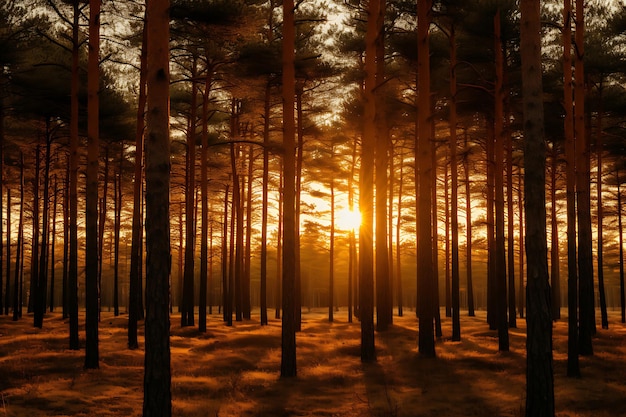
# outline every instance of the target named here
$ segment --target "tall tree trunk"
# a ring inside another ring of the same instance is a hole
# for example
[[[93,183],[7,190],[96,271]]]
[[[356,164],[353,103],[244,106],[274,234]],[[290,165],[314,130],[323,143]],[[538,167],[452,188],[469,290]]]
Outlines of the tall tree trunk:
[[[554,321],[560,319],[561,298],[560,293],[560,263],[559,246],[558,225],[556,191],[557,186],[556,182],[557,178],[558,158],[558,153],[557,148],[553,142],[552,146],[551,163],[552,161],[551,171],[551,217],[551,249],[550,253],[551,273],[551,292],[552,316]]]
[[[207,74],[204,89],[202,103],[202,119],[201,146],[201,197],[202,201],[201,224],[200,275],[199,314],[198,323],[200,332],[206,332],[207,294],[208,266],[208,260],[209,256],[208,249],[208,228],[209,218],[208,195],[208,131],[209,107],[210,92],[212,80],[212,69],[207,67]]]
[[[358,281],[355,276],[358,269],[357,261],[355,231],[351,229],[348,236],[349,242],[348,273],[348,322],[353,323],[353,313],[358,316],[356,309],[357,292],[356,290]],[[350,167],[350,174],[348,178],[348,207],[350,212],[354,212],[354,192],[353,185],[356,168],[357,152],[357,141],[355,137],[352,144],[352,157]]]
[[[386,0],[379,0],[378,10],[376,15],[375,52],[375,81],[373,93],[374,97],[375,157],[375,246],[376,322],[376,330],[385,332],[392,323],[392,311],[389,256],[387,221],[387,179],[389,140],[389,135],[385,110],[386,91],[385,70],[385,38],[384,21],[386,6]]]
[[[11,207],[12,209],[11,200],[11,189],[7,187],[7,194],[6,203],[7,211],[6,220],[7,224],[6,235],[6,282],[4,298],[4,314],[9,315],[10,302],[11,300],[10,293],[11,267],[10,269],[11,257]]]
[[[329,271],[328,306],[328,318],[329,322],[334,322],[334,275],[335,249],[334,245],[335,235],[335,182],[334,177],[331,173],[330,186],[330,220],[329,243]],[[334,157],[334,145],[331,145],[331,164]]]
[[[169,0],[155,0],[147,3],[147,40],[147,88],[149,92],[147,100],[146,171],[146,246],[147,252],[146,293],[144,396],[143,417],[155,416],[167,417],[172,415],[169,331],[170,327],[169,308],[170,239],[169,216],[170,164],[169,111]]]
[[[302,290],[301,255],[300,240],[301,193],[302,185],[303,152],[304,144],[304,122],[302,102],[303,90],[303,82],[298,82],[295,87],[296,97],[297,124],[296,129],[297,144],[296,149],[296,172],[295,205],[295,252],[296,258],[295,303],[295,309],[296,331],[301,331]]]
[[[524,242],[525,236],[525,228],[524,215],[525,211],[523,201],[523,175],[520,167],[518,178],[518,200],[519,222],[519,267],[520,271],[519,290],[519,312],[520,318],[524,318],[524,311],[526,304],[526,291],[524,265],[525,267],[525,246]]]
[[[458,209],[458,173],[457,150],[457,102],[456,98],[457,90],[456,65],[457,61],[457,51],[455,31],[455,27],[452,23],[449,40],[450,46],[450,113],[449,122],[450,126],[449,147],[450,151],[451,181],[451,206],[450,210],[451,224],[451,304],[452,326],[452,341],[461,341],[460,316],[460,283],[459,262]]]
[[[269,156],[270,116],[271,86],[268,80],[265,88],[264,105],[263,145],[263,163],[262,186],[262,211],[261,228],[260,291],[260,319],[261,325],[268,325],[267,306],[267,242],[268,220],[268,197],[269,175]]]
[[[120,247],[121,214],[122,208],[122,173],[124,157],[124,146],[121,142],[121,152],[118,176],[115,185],[115,203],[114,242],[115,249],[114,260],[114,284],[113,293],[114,315],[119,317],[119,269]]]
[[[584,104],[585,96],[584,53],[584,0],[576,0],[575,27],[575,72],[574,95],[575,102],[574,111],[574,126],[576,145],[576,188],[578,232],[579,306],[579,353],[583,355],[593,355],[592,337],[595,327],[594,296],[593,265],[591,218],[590,195],[590,144],[585,125],[585,108]]]
[[[88,135],[86,181],[86,209],[85,268],[86,340],[85,369],[95,369],[99,367],[98,325],[99,313],[98,258],[98,180],[99,136],[99,71],[100,15],[101,0],[90,0],[89,29],[88,80]]]
[[[616,172],[617,186],[617,209],[619,241],[619,266],[620,297],[621,317],[621,322],[626,324],[626,302],[624,268],[623,232],[622,207],[621,185],[620,180],[620,172],[618,168]]]
[[[438,194],[437,183],[438,179],[437,175],[438,171],[437,146],[435,138],[434,122],[430,124],[431,128],[431,151],[430,155],[431,159],[431,173],[432,177],[431,196],[431,205],[432,215],[431,219],[432,235],[432,258],[433,278],[432,283],[433,287],[432,294],[433,311],[435,324],[435,336],[438,338],[442,337],[442,329],[440,309],[439,274],[439,250],[438,203]]]
[[[527,233],[526,246],[528,269],[528,281],[527,290],[528,298],[526,351],[527,357],[526,417],[551,417],[555,415],[552,346],[552,325],[550,303],[550,291],[547,260],[546,208],[545,203],[545,149],[543,107],[542,98],[543,94],[541,66],[541,25],[539,0],[521,0],[521,35],[522,79],[524,126],[525,203],[526,211],[526,229]]]
[[[69,275],[69,250],[70,236],[69,205],[70,180],[70,156],[68,153],[66,164],[66,173],[64,181],[65,185],[63,199],[63,257],[62,280],[62,317],[65,321],[69,316],[69,283],[68,279]]]
[[[222,252],[221,256],[222,268],[222,309],[224,321],[228,323],[229,319],[229,285],[228,238],[228,227],[229,223],[228,212],[228,207],[229,185],[226,184],[224,195],[223,225],[222,230]]]
[[[80,19],[79,0],[73,0],[72,48],[72,71],[70,99],[71,103],[69,161],[68,199],[69,205],[69,240],[68,285],[67,292],[69,323],[69,349],[74,350],[79,350],[78,315],[78,239],[77,234],[78,194],[77,190],[79,157],[78,153],[79,143],[79,89],[80,85],[79,70],[79,27]]]
[[[23,154],[20,150],[20,177],[19,181],[20,197],[19,218],[16,248],[15,274],[14,278],[13,301],[13,315],[12,320],[16,321],[21,317],[22,309],[22,285],[21,274],[23,266],[22,265],[23,236],[24,218],[24,161]]]
[[[50,312],[54,312],[55,298],[55,254],[56,232],[57,206],[58,184],[57,179],[55,174],[54,179],[54,188],[53,205],[52,224],[50,256],[50,289],[49,304]]]
[[[104,168],[103,181],[102,198],[100,199],[100,203],[98,227],[98,288],[100,289],[102,286],[103,260],[105,226],[107,209],[107,203],[109,179],[109,161],[110,143],[105,143],[105,155]],[[98,311],[100,315],[101,307],[101,294],[98,295],[99,305]],[[116,213],[115,204],[114,205],[114,218]],[[115,203],[116,196],[114,196]],[[109,304],[109,311],[110,309],[110,302]]]
[[[294,113],[295,81],[295,31],[294,4],[293,0],[283,0],[283,43],[282,54],[283,114],[284,186],[283,199],[283,274],[282,279],[283,285],[282,296],[283,316],[282,321],[281,378],[290,377],[295,377],[297,373],[296,362],[296,309],[298,294],[296,294],[296,263],[297,259],[296,220],[296,194],[295,127]]]
[[[419,175],[419,190],[418,194],[419,224],[417,262],[419,274],[419,328],[418,349],[421,354],[428,357],[435,356],[435,347],[433,330],[434,310],[433,290],[434,286],[433,245],[431,189],[436,185],[432,183],[432,172],[433,168],[431,155],[432,127],[430,93],[430,61],[429,32],[431,17],[432,0],[418,1],[417,9],[418,35],[418,61],[417,65],[418,79],[418,112],[417,152],[416,159]]]
[[[46,310],[47,300],[47,283],[48,273],[47,269],[48,261],[49,223],[50,219],[49,212],[49,180],[51,157],[51,141],[52,141],[50,129],[49,118],[46,122],[46,145],[45,156],[43,201],[41,238],[40,253],[37,283],[37,288],[35,292],[37,298],[35,302],[34,315],[34,326],[42,329],[44,315]]]
[[[516,303],[515,276],[515,238],[514,234],[515,224],[515,215],[513,203],[513,139],[510,134],[506,136],[507,168],[507,235],[507,247],[508,285],[508,300],[509,322],[509,328],[517,328],[516,313]]]
[[[146,100],[147,56],[147,33],[146,16],[144,12],[144,26],[142,32],[142,43],[140,57],[140,72],[138,106],[136,116],[135,145],[134,179],[133,186],[133,204],[131,250],[129,285],[129,303],[128,348],[133,349],[138,348],[137,331],[138,322],[140,315],[139,309],[143,310],[141,306],[142,294],[140,290],[142,278],[141,270],[142,258],[142,239],[143,219],[141,207],[143,203],[142,192],[143,177],[142,175]]]
[[[38,143],[35,148],[35,173],[32,184],[33,186],[32,220],[32,237],[31,260],[31,270],[27,313],[34,312],[38,298],[39,260],[39,247],[40,225],[40,181],[41,171],[40,146]]]
[[[472,214],[471,191],[471,187],[469,165],[469,161],[468,134],[466,128],[464,135],[464,145],[468,152],[465,156],[463,162],[464,168],[466,215],[466,280],[468,304],[468,316],[473,317],[475,316],[472,271]]]
[[[609,325],[608,320],[604,276],[604,259],[603,252],[604,248],[603,237],[603,222],[604,214],[602,185],[603,181],[603,115],[603,84],[601,80],[598,89],[598,94],[599,108],[597,114],[597,133],[596,144],[597,166],[597,178],[596,182],[597,190],[597,260],[598,282],[598,287],[601,315],[601,324],[603,329],[608,329]]]
[[[504,142],[504,108],[505,94],[503,81],[504,77],[504,61],[503,46],[501,38],[501,19],[500,10],[498,9],[494,18],[494,29],[495,35],[494,44],[496,68],[495,98],[495,119],[494,134],[495,138],[494,151],[494,178],[495,238],[495,275],[497,296],[497,320],[499,344],[499,351],[509,351],[509,341],[507,311],[507,288],[505,234],[504,197]]]
[[[486,148],[486,155],[485,159],[486,163],[486,211],[487,251],[487,320],[490,330],[494,330],[498,329],[498,304],[496,270],[495,235],[494,202],[494,173],[495,169],[494,152],[495,139],[494,122],[492,120],[487,121]]]
[[[187,136],[187,180],[185,198],[186,198],[185,209],[185,245],[184,264],[183,289],[181,311],[181,327],[194,326],[194,311],[195,247],[195,218],[194,214],[195,202],[195,166],[196,162],[195,151],[196,144],[197,98],[197,57],[193,56],[191,104]]]
[[[401,235],[402,213],[403,184],[404,180],[404,152],[401,152],[400,157],[400,169],[398,185],[397,206],[396,238],[396,284],[397,300],[398,316],[403,317],[403,291],[402,274],[401,251]]]
[[[282,294],[283,258],[283,238],[282,240],[284,226],[283,209],[284,204],[283,201],[283,194],[279,192],[278,195],[278,214],[277,237],[276,276],[275,299],[275,319],[281,319]],[[280,160],[279,177],[279,189],[284,189],[283,159]]]
[[[248,320],[251,319],[251,249],[252,227],[252,210],[253,196],[252,190],[254,167],[254,155],[253,146],[250,144],[249,151],[247,183],[246,202],[246,227],[244,260],[243,289],[242,293],[243,301],[243,318]]]
[[[361,162],[359,178],[359,207],[361,214],[361,222],[359,234],[359,281],[360,285],[359,300],[359,308],[361,324],[361,362],[373,362],[376,358],[374,335],[374,255],[373,250],[374,206],[374,164],[376,139],[375,135],[376,129],[375,123],[376,107],[375,98],[376,76],[376,40],[379,32],[378,21],[380,6],[380,0],[370,0],[368,8],[368,15],[366,40],[364,107],[361,153]]]

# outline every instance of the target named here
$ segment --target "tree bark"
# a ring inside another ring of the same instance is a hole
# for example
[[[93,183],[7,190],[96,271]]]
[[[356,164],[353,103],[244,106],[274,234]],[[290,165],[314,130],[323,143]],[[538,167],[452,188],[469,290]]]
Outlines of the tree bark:
[[[576,0],[575,27],[575,73],[574,96],[575,103],[574,110],[574,132],[576,144],[576,197],[577,201],[578,239],[579,302],[579,353],[583,355],[593,355],[592,336],[595,329],[594,294],[592,240],[590,190],[590,144],[585,125],[585,104],[584,45],[584,0]]]
[[[281,366],[280,374],[281,378],[293,377],[297,376],[296,359],[296,299],[296,263],[297,259],[296,248],[297,241],[296,232],[296,181],[295,140],[294,100],[295,94],[295,37],[294,0],[283,0],[283,44],[282,53],[283,113],[283,146],[284,152],[283,159],[284,163],[283,214],[283,270],[282,281],[283,285],[282,304],[283,308],[281,346]]]
[[[554,399],[554,385],[552,351],[552,320],[550,305],[550,291],[547,260],[547,246],[545,188],[545,142],[544,135],[542,74],[541,69],[541,33],[540,0],[521,0],[521,35],[522,81],[524,124],[524,146],[526,229],[526,247],[528,267],[527,304],[527,338],[526,342],[527,360],[526,417],[551,417],[555,416]]]
[[[145,347],[145,364],[143,417],[157,416],[168,417],[172,415],[171,392],[170,347],[169,340],[170,321],[169,314],[169,276],[171,264],[169,218],[170,166],[169,110],[169,0],[155,0],[147,2],[147,88],[149,92],[147,97],[146,166],[146,247],[147,251],[146,290]]]
[[[433,168],[431,155],[432,127],[430,93],[430,63],[429,30],[431,19],[432,0],[418,1],[417,11],[418,33],[418,115],[417,149],[416,161],[418,165],[419,187],[418,198],[419,220],[417,263],[419,273],[419,326],[418,349],[420,354],[429,357],[435,357],[435,348],[433,328],[434,312],[433,304],[434,274],[432,250],[434,245],[432,231],[432,211],[431,190],[434,186],[432,182],[432,172]]]
[[[456,67],[456,44],[455,27],[453,23],[450,29],[449,41],[450,45],[450,100],[449,104],[450,108],[450,115],[449,122],[450,126],[449,147],[450,151],[451,181],[451,206],[450,211],[451,225],[451,305],[452,327],[452,341],[461,341],[460,314],[460,291],[459,256],[458,215],[458,176],[457,153],[457,103],[456,98],[457,90]]]

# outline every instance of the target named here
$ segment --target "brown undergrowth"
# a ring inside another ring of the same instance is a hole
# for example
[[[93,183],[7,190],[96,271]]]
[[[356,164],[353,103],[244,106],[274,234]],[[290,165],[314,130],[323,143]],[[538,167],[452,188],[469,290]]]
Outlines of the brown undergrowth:
[[[233,327],[225,327],[218,314],[209,317],[207,333],[200,333],[194,328],[179,328],[177,315],[172,316],[171,340],[173,416],[206,416],[339,416],[406,417],[523,416],[525,377],[525,321],[518,319],[518,328],[510,330],[511,350],[504,353],[498,352],[497,333],[488,329],[483,311],[475,317],[462,317],[462,342],[450,342],[450,320],[443,318],[444,337],[437,341],[437,358],[423,358],[417,352],[417,320],[414,312],[406,312],[404,317],[394,317],[394,325],[388,332],[376,334],[377,361],[371,365],[360,363],[360,327],[358,322],[348,323],[345,309],[335,314],[335,322],[328,323],[324,309],[303,312],[303,330],[297,336],[298,378],[280,380],[280,320],[271,320],[269,326],[260,326],[258,319],[234,323]],[[68,350],[68,323],[57,313],[46,315],[43,329],[33,328],[30,315],[15,323],[7,316],[0,316],[0,416],[140,416],[142,407],[143,351],[126,349],[126,315],[117,317],[103,311],[100,326],[100,370],[83,370],[84,351]],[[567,327],[565,318],[554,325],[554,360],[557,413],[558,417],[626,416],[626,326],[620,323],[616,312],[610,312],[610,330],[599,329],[594,341],[595,356],[581,358],[582,379],[566,378]],[[144,336],[140,331],[140,346]]]

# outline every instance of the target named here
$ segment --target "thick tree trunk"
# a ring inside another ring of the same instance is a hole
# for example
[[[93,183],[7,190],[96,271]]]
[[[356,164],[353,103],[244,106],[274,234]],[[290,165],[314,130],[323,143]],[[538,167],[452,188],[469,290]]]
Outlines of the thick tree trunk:
[[[281,368],[280,372],[281,378],[295,377],[297,373],[296,360],[296,307],[300,298],[296,292],[297,252],[296,195],[295,126],[294,113],[295,81],[295,31],[294,4],[293,0],[283,0],[283,44],[282,53],[283,113],[284,186],[283,199],[283,270],[282,281],[283,285],[282,304],[283,308],[282,331]]]
[[[433,168],[431,155],[432,127],[430,93],[430,61],[429,32],[431,17],[432,0],[418,1],[417,13],[418,23],[418,106],[419,110],[418,115],[417,149],[416,162],[418,166],[419,185],[418,198],[419,222],[417,259],[419,288],[419,326],[418,349],[421,355],[430,357],[435,356],[435,348],[433,328],[434,312],[434,274],[432,250],[433,246],[432,223],[432,211],[431,190],[434,186],[432,182],[432,172]]]
[[[374,97],[375,105],[374,121],[375,133],[375,186],[376,190],[375,197],[375,262],[376,330],[385,332],[392,323],[391,283],[390,274],[388,238],[387,221],[387,178],[389,143],[389,135],[385,110],[385,93],[386,89],[385,78],[385,42],[384,19],[386,4],[386,0],[379,0],[378,11],[376,17],[375,49],[376,49]]]
[[[545,188],[545,147],[543,114],[541,60],[541,33],[540,0],[521,0],[521,36],[522,82],[524,121],[524,148],[526,229],[527,233],[526,246],[528,269],[528,286],[527,337],[526,341],[527,361],[526,417],[551,417],[555,416],[554,397],[554,385],[552,351],[552,318],[550,306],[550,291],[547,260],[547,246]]]
[[[591,217],[590,188],[590,144],[585,125],[585,104],[584,45],[584,0],[576,0],[575,26],[575,72],[574,95],[575,102],[574,111],[574,131],[576,143],[576,187],[578,235],[579,307],[579,353],[583,355],[593,355],[592,337],[595,329],[594,294],[592,240]]]
[[[149,93],[147,102],[146,161],[146,246],[147,250],[145,344],[145,361],[143,417],[157,416],[168,417],[172,415],[171,394],[170,345],[169,340],[170,321],[169,316],[169,276],[171,264],[170,251],[169,206],[170,171],[169,104],[169,0],[155,0],[147,3],[147,39],[147,86]]]
[[[140,57],[140,72],[138,106],[136,116],[134,177],[133,190],[133,206],[131,251],[129,285],[129,303],[128,348],[133,349],[138,348],[137,331],[138,321],[140,317],[139,309],[144,310],[141,306],[142,294],[140,290],[142,278],[141,269],[142,257],[142,239],[143,219],[141,207],[143,202],[142,193],[143,175],[143,155],[146,101],[147,53],[147,27],[145,23],[146,17],[144,13],[144,26],[142,32],[142,43]]]
[[[379,29],[377,24],[381,1],[373,0],[369,2],[366,39],[365,76],[364,103],[364,113],[362,131],[361,162],[359,178],[359,207],[361,214],[361,222],[359,234],[359,281],[360,285],[359,300],[359,308],[361,324],[361,362],[372,362],[376,360],[376,355],[374,339],[374,255],[373,243],[374,213],[373,206],[375,147],[376,139],[375,134],[376,130],[375,121],[376,107],[375,98],[376,76],[376,41]]]

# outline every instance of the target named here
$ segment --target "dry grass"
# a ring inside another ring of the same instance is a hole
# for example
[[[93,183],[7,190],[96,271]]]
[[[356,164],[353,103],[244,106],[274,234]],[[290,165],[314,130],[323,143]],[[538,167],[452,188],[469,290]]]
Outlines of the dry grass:
[[[497,334],[487,329],[484,313],[474,318],[462,317],[462,342],[452,342],[445,337],[437,342],[437,359],[420,358],[416,348],[417,321],[413,312],[394,318],[394,326],[386,333],[376,335],[378,362],[365,365],[360,362],[360,325],[347,323],[345,310],[337,313],[335,323],[327,323],[324,310],[303,313],[303,331],[298,334],[298,378],[279,380],[280,342],[280,321],[274,320],[262,328],[257,320],[236,323],[230,328],[223,325],[218,315],[210,317],[206,335],[190,328],[180,329],[178,316],[172,317],[172,378],[173,412],[174,416],[407,416],[477,416],[523,416],[525,381],[525,321],[518,320],[518,329],[510,329],[511,351],[506,353],[497,352]],[[0,316],[0,416],[140,416],[142,405],[143,350],[130,351],[126,347],[126,316],[115,317],[104,311],[100,325],[100,370],[83,371],[84,351],[68,351],[67,324],[58,314],[46,315],[43,330],[32,328],[32,316],[13,323],[7,316]],[[594,340],[595,356],[581,358],[582,379],[565,378],[567,329],[565,319],[554,325],[556,406],[559,417],[626,416],[626,327],[620,323],[618,315],[611,315],[611,330],[600,330]],[[444,320],[444,335],[450,335],[450,320]]]

